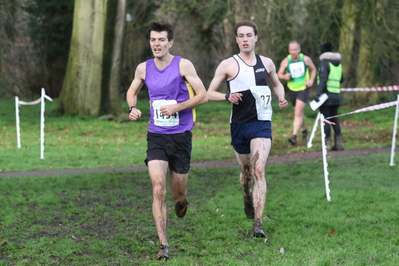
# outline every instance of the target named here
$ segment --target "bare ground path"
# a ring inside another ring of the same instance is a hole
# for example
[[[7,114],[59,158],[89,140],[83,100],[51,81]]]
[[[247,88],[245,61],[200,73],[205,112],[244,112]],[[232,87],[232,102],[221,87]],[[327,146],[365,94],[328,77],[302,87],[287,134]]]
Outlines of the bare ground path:
[[[113,172],[147,171],[147,166],[133,166],[131,167],[99,168],[89,169],[75,169],[53,170],[22,171],[20,172],[4,172],[0,173],[0,177],[13,177],[36,176],[61,175],[90,173]],[[304,151],[304,152],[280,154],[269,156],[267,164],[290,164],[303,161],[307,161],[322,160],[322,155],[321,151]],[[377,153],[391,153],[391,147],[383,147],[381,148],[359,149],[329,152],[328,151],[327,158],[347,157],[354,156],[365,156]],[[208,161],[196,161],[191,163],[191,169],[202,169],[221,168],[238,167],[235,157],[230,159],[224,159]]]

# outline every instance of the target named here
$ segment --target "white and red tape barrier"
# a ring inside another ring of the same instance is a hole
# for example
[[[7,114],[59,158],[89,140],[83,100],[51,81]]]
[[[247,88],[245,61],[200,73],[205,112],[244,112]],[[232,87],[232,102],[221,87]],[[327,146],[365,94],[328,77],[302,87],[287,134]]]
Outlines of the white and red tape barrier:
[[[41,154],[39,158],[44,159],[44,123],[45,99],[49,100],[50,101],[54,101],[50,97],[45,94],[45,91],[43,87],[41,91],[41,96],[39,99],[29,102],[24,101],[20,101],[18,97],[16,95],[15,99],[15,103],[16,123],[17,145],[18,149],[22,148],[21,147],[20,128],[19,107],[22,105],[35,105],[41,103],[40,122],[40,150]]]
[[[344,91],[399,91],[399,85],[395,85],[391,86],[387,86],[377,87],[373,87],[355,88],[342,88],[339,90]]]
[[[17,103],[20,105],[34,105],[38,104],[42,102],[43,97],[46,99],[50,101],[52,101],[54,100],[50,97],[46,95],[44,95],[38,99],[34,101],[28,102],[17,100]]]
[[[357,113],[371,111],[388,108],[389,107],[396,106],[398,103],[398,101],[394,101],[386,103],[376,105],[363,108],[359,109],[356,110],[348,113],[338,115],[325,118],[325,120],[327,120],[333,118],[347,115]]]
[[[364,112],[377,110],[384,109],[389,107],[396,106],[395,116],[394,123],[392,139],[391,152],[390,166],[395,166],[394,160],[396,141],[397,130],[398,126],[399,110],[399,93],[397,96],[397,100],[392,102],[384,103],[362,108],[348,113],[332,116],[325,118],[323,116],[319,111],[309,140],[307,144],[308,148],[312,147],[312,141],[314,137],[315,132],[317,128],[317,123],[319,119],[320,121],[323,157],[324,174],[325,180],[326,192],[327,200],[330,201],[331,199],[330,193],[328,176],[329,174],[327,169],[328,165],[326,159],[327,151],[325,145],[325,138],[323,123],[324,122],[331,124],[335,124],[327,119],[343,116],[351,114]],[[358,88],[345,89],[341,89],[341,91],[399,91],[399,85],[394,86],[380,87]]]

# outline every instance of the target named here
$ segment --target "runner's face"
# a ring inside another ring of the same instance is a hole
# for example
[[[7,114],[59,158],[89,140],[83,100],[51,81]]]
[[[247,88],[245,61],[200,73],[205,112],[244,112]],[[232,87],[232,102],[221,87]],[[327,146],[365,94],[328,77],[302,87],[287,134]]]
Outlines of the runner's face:
[[[294,43],[290,44],[289,45],[289,53],[291,56],[293,60],[297,60],[299,57],[300,49],[298,44]]]
[[[241,52],[250,52],[253,50],[258,39],[258,35],[255,35],[254,30],[252,27],[248,26],[242,26],[237,29],[237,32],[236,41],[238,45]]]
[[[167,31],[158,32],[154,31],[150,31],[150,46],[152,50],[153,54],[155,58],[161,58],[164,56],[169,53],[169,49],[171,48],[173,44],[173,40],[169,41],[168,42]]]

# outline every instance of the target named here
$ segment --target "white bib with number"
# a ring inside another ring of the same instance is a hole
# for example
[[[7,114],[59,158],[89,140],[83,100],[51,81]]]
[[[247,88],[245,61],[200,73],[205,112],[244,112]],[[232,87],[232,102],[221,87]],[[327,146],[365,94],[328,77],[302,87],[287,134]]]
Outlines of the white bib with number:
[[[289,65],[291,76],[291,78],[296,78],[301,77],[305,75],[305,66],[304,62],[298,62],[294,63],[290,63]]]
[[[179,125],[179,113],[177,112],[171,115],[172,116],[167,116],[161,113],[160,109],[162,106],[175,104],[178,102],[175,100],[155,100],[152,105],[154,113],[153,116],[154,124],[157,126],[175,126]]]
[[[256,101],[256,107],[258,120],[262,120],[271,121],[272,117],[272,108],[271,104],[272,98],[270,88],[267,86],[253,86],[249,88],[252,94]]]

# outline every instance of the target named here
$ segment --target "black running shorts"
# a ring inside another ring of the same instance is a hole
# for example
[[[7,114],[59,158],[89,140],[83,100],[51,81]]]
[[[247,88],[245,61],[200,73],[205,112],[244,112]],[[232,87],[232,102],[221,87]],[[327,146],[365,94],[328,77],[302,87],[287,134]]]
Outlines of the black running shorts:
[[[296,102],[297,98],[298,99],[304,102],[304,103],[308,103],[307,102],[310,90],[310,88],[306,88],[305,90],[297,91],[288,90],[289,97],[293,106],[295,106]]]
[[[148,162],[152,160],[159,160],[168,161],[170,169],[175,172],[181,174],[185,174],[189,172],[190,167],[192,144],[192,135],[191,131],[187,131],[180,134],[159,134],[148,132],[147,135],[147,157],[144,162],[148,165]]]

